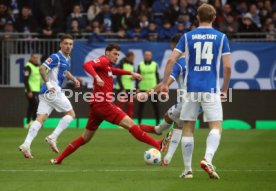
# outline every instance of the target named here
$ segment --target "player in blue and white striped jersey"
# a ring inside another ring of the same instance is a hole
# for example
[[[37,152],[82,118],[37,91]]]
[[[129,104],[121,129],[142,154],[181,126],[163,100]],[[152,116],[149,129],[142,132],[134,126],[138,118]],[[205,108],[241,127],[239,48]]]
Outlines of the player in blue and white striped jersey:
[[[29,130],[26,138],[23,144],[19,146],[19,150],[23,153],[25,158],[33,158],[31,151],[30,146],[33,140],[36,136],[39,130],[45,121],[49,116],[54,109],[58,112],[62,112],[64,115],[62,119],[60,120],[58,125],[51,135],[47,136],[45,139],[50,146],[53,151],[57,153],[59,152],[56,144],[58,136],[66,129],[75,116],[75,113],[70,102],[61,90],[61,87],[64,79],[66,78],[73,81],[76,87],[80,86],[79,82],[69,71],[71,63],[70,53],[71,53],[73,46],[73,37],[70,35],[65,35],[61,37],[60,44],[60,51],[52,55],[44,62],[40,68],[40,73],[45,83],[42,86],[39,97],[39,105],[37,111],[37,118],[32,124]]]
[[[187,65],[184,83],[184,87],[187,92],[185,98],[186,98],[182,108],[180,119],[184,120],[184,128],[182,142],[183,152],[183,156],[185,167],[183,174],[187,173],[192,170],[191,166],[192,154],[194,145],[193,132],[195,127],[195,123],[200,106],[202,107],[205,121],[209,122],[210,132],[206,142],[206,150],[204,158],[200,163],[202,169],[206,171],[210,178],[219,179],[212,162],[213,157],[219,145],[222,129],[222,123],[223,117],[222,110],[222,106],[219,94],[227,94],[231,71],[230,52],[228,41],[226,35],[212,28],[212,24],[216,16],[216,12],[213,6],[206,4],[202,4],[198,9],[197,19],[199,20],[199,26],[198,28],[183,35],[171,55],[168,61],[165,72],[163,84],[161,88],[162,91],[167,92],[168,90],[168,81],[171,70],[176,60],[185,52]],[[220,92],[220,85],[219,81],[220,65],[221,59],[223,63],[223,74],[224,80],[221,93]]]
[[[175,80],[178,86],[178,103],[174,105],[168,110],[164,116],[164,119],[162,123],[156,126],[153,126],[142,124],[140,126],[143,130],[147,132],[152,133],[159,135],[164,131],[170,128],[171,124],[174,123],[174,127],[170,144],[166,155],[162,161],[162,165],[166,166],[169,165],[178,146],[182,136],[183,120],[180,120],[180,115],[182,107],[183,102],[181,101],[181,97],[183,92],[184,84],[184,79],[186,71],[186,62],[184,54],[176,61],[174,66],[170,75],[169,82],[168,84],[171,85]],[[178,34],[173,36],[170,43],[173,50],[175,48],[178,41],[179,41],[182,35]],[[145,93],[139,93],[138,96],[141,99],[147,95],[144,94],[149,94],[153,91],[160,91],[160,87],[161,83],[151,90],[150,90]],[[185,177],[192,177],[192,174],[190,174]]]

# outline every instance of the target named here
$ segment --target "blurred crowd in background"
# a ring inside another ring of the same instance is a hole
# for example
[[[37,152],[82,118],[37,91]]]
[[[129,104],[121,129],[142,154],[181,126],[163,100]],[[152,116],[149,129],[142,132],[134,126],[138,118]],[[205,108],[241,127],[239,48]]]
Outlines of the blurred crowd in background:
[[[83,33],[90,33],[92,40],[105,41],[103,35],[115,34],[117,38],[137,40],[144,39],[152,41],[159,40],[168,40],[173,34],[189,31],[197,26],[196,15],[196,11],[198,6],[203,3],[210,3],[216,8],[217,12],[216,20],[214,27],[228,34],[233,34],[239,32],[251,33],[258,32],[265,32],[267,39],[276,39],[276,1],[270,0],[188,0],[0,0],[0,32],[4,33],[21,32],[25,34],[32,33],[38,33],[40,38],[56,38],[58,33],[71,33],[76,38],[83,38]]]

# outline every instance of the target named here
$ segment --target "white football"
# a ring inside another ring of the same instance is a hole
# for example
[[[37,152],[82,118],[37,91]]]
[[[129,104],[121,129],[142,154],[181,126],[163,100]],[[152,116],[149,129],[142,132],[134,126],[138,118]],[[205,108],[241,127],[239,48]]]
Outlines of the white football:
[[[161,155],[160,151],[154,148],[152,148],[150,149],[146,151],[145,151],[144,155],[144,159],[145,163],[151,165],[155,165],[160,164],[161,160]]]

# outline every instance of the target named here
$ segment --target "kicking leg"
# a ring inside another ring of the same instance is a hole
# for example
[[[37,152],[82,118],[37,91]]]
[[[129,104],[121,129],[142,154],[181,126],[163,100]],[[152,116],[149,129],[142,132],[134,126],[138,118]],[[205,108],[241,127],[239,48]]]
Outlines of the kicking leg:
[[[97,130],[91,130],[85,129],[82,135],[70,143],[58,157],[54,159],[51,159],[50,162],[52,164],[61,164],[61,163],[63,160],[74,152],[81,146],[85,144],[91,140],[94,135],[96,131]]]
[[[168,144],[171,135],[169,133],[163,140],[159,140],[159,141],[155,139],[150,136],[145,132],[140,129],[138,125],[134,123],[134,122],[129,116],[125,116],[120,122],[119,125],[129,130],[130,133],[138,140],[142,142],[146,143],[155,147],[155,148],[164,152]]]

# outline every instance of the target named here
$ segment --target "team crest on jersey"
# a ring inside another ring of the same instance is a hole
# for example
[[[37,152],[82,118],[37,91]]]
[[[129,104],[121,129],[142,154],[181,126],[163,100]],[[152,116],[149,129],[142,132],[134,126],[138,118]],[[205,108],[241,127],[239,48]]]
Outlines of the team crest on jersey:
[[[50,64],[53,60],[49,57],[46,61]]]

